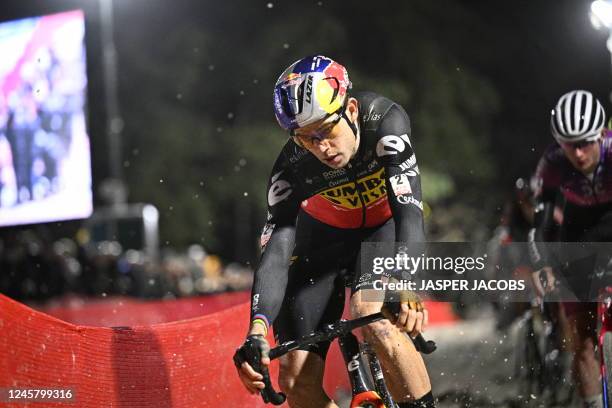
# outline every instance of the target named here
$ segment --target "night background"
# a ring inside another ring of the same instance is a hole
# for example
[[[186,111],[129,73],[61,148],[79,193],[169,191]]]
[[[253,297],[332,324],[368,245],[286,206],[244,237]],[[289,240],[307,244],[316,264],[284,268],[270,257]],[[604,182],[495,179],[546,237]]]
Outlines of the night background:
[[[477,228],[496,226],[503,198],[511,192],[515,178],[531,174],[544,146],[551,142],[548,126],[549,111],[561,94],[576,87],[591,90],[609,107],[610,59],[605,43],[607,34],[593,30],[588,17],[589,1],[509,2],[474,1],[345,3],[320,1],[294,3],[257,1],[219,3],[136,0],[114,2],[114,37],[117,51],[119,112],[124,124],[121,134],[121,175],[128,188],[128,201],[152,203],[160,210],[161,247],[184,248],[195,242],[228,260],[253,263],[257,258],[257,237],[265,217],[265,187],[273,159],[287,138],[275,122],[271,107],[271,90],[282,69],[302,56],[319,53],[333,57],[346,66],[356,90],[372,90],[392,98],[405,107],[413,122],[413,138],[423,177],[424,198],[431,210],[427,219],[432,239],[469,240]],[[90,124],[94,165],[94,189],[110,173],[105,133],[105,106],[101,97],[103,77],[99,41],[100,9],[92,2],[48,2],[42,10],[32,2],[3,2],[2,20],[81,6],[88,16],[88,52]],[[97,203],[103,202],[96,190]],[[55,224],[45,226],[53,232]]]
[[[3,2],[0,18],[5,20],[79,8],[85,10],[87,29],[88,102],[95,206],[99,209],[114,202],[151,203],[159,210],[159,247],[163,253],[183,253],[194,243],[223,261],[253,266],[259,257],[258,236],[265,219],[266,185],[273,161],[287,137],[276,123],[271,108],[271,89],[283,68],[304,55],[322,53],[346,65],[355,90],[370,90],[386,95],[404,106],[412,121],[414,145],[422,172],[428,239],[443,241],[486,241],[499,223],[505,203],[513,197],[515,179],[530,176],[545,146],[551,142],[548,113],[560,95],[572,89],[583,88],[593,91],[608,109],[611,70],[605,30],[597,31],[589,24],[589,1],[519,2],[459,1],[350,3],[311,1],[294,4],[259,1],[215,3],[138,0],[107,2],[113,16],[104,21],[99,2],[70,0],[41,3],[29,1]],[[46,242],[77,235],[81,221],[0,229],[7,248],[34,235]],[[111,27],[117,54],[114,78],[105,67],[103,22]],[[122,195],[107,180],[120,179],[125,187]],[[112,147],[108,133],[116,134],[117,146]]]
[[[259,235],[266,219],[266,187],[273,162],[288,137],[276,122],[272,108],[272,90],[278,76],[290,64],[306,55],[323,54],[346,66],[355,91],[370,90],[393,99],[404,107],[412,121],[412,140],[422,177],[427,240],[489,242],[517,200],[515,180],[530,177],[545,147],[553,142],[549,127],[550,112],[560,95],[577,88],[594,92],[610,116],[612,81],[611,55],[606,47],[608,29],[594,30],[589,18],[590,0],[524,1],[314,1],[290,2],[242,0],[228,2],[152,0],[55,0],[51,1],[5,0],[0,7],[0,21],[77,9],[84,9],[86,22],[88,129],[92,155],[94,215],[106,214],[95,228],[86,219],[0,228],[0,293],[37,307],[69,293],[91,298],[128,295],[133,297],[172,299],[235,291],[245,303],[259,255]],[[119,227],[115,210],[124,204],[152,204],[159,212],[159,235],[145,245],[140,217]],[[468,343],[448,355],[463,356],[456,372],[476,370]],[[108,48],[110,32],[116,49],[116,67],[109,66]],[[94,237],[100,225],[111,225],[113,233]],[[113,16],[103,17],[101,5],[106,3]],[[498,350],[487,348],[485,354],[493,359]],[[471,406],[492,406],[488,400]],[[464,398],[451,393],[446,398]]]

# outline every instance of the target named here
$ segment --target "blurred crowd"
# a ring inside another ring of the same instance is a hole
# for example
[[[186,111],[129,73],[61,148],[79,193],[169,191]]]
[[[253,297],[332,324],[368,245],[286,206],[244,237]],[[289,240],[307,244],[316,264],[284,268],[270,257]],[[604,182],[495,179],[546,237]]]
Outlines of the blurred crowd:
[[[0,292],[20,301],[42,301],[69,293],[87,296],[101,296],[124,295],[149,298],[167,298],[250,289],[252,282],[252,270],[236,263],[224,265],[217,256],[209,254],[199,245],[193,245],[185,253],[172,250],[163,250],[159,260],[149,259],[144,252],[136,250],[124,250],[117,241],[107,241],[95,243],[85,242],[86,232],[80,231],[75,239],[65,238],[55,241],[45,239],[42,234],[27,230],[0,238]]]

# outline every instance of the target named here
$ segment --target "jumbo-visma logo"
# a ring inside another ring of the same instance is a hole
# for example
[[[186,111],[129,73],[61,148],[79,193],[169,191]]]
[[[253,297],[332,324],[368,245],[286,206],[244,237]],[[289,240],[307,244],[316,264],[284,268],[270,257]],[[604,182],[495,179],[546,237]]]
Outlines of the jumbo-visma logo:
[[[366,206],[377,201],[382,198],[386,197],[385,174],[382,168],[377,172],[372,174],[358,179],[357,184],[357,188],[354,182],[347,183],[322,191],[319,195],[333,204],[349,209],[353,209],[361,207],[360,193]]]

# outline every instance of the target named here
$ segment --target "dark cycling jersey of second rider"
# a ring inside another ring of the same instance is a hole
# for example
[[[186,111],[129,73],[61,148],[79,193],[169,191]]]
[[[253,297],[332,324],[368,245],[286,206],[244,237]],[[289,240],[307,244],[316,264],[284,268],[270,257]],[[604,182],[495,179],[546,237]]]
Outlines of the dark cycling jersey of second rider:
[[[560,191],[565,200],[564,219],[564,229],[566,233],[566,241],[576,240],[587,229],[597,222],[601,215],[612,210],[612,131],[606,130],[601,140],[601,150],[598,164],[593,173],[587,176],[577,170],[565,156],[561,147],[556,143],[548,147],[538,165],[535,176],[536,184],[535,188],[536,210],[535,227],[530,238],[532,255],[533,260],[538,268],[549,264],[548,254],[545,247],[539,243],[549,241],[555,230],[554,214],[555,198]]]

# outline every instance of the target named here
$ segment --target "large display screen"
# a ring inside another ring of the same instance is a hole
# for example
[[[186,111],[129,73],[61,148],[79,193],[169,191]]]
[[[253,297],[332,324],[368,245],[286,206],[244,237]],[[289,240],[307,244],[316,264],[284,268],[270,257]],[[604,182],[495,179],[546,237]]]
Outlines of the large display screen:
[[[6,226],[85,218],[91,215],[93,209],[90,141],[86,125],[87,83],[84,12],[77,10],[67,12],[0,23],[0,226]]]

